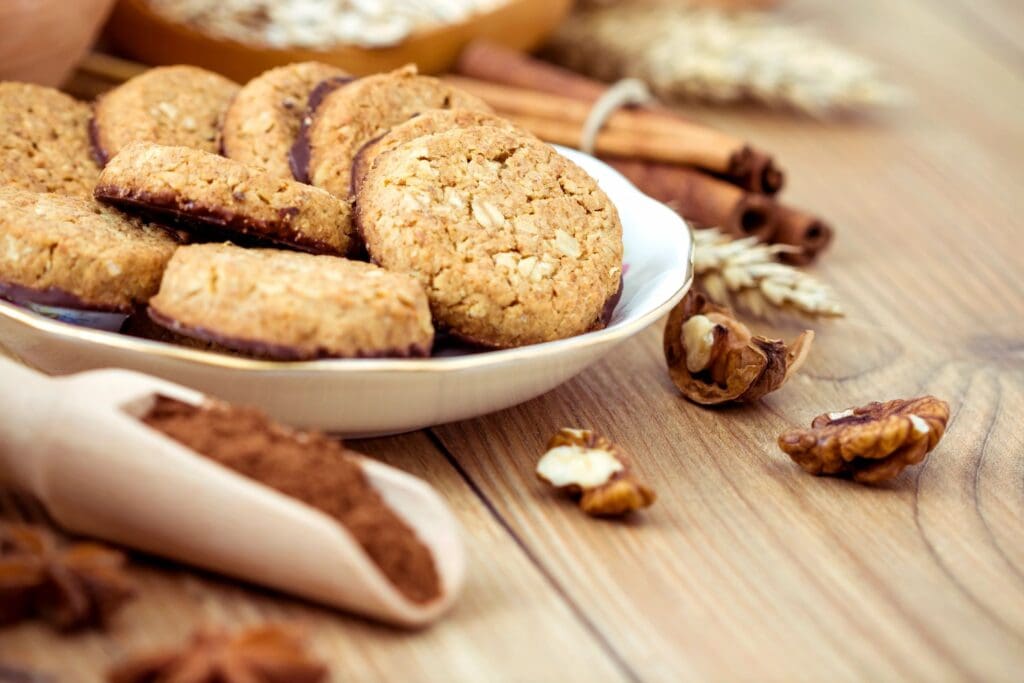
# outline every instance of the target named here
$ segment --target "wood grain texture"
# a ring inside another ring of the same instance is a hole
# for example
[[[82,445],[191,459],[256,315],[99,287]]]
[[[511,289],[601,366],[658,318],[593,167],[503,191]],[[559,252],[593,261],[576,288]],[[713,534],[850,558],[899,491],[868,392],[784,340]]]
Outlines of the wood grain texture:
[[[439,429],[440,438],[527,545],[536,548],[567,595],[587,613],[639,678],[646,680],[713,679],[823,680],[1014,680],[1024,662],[1024,549],[1019,530],[1024,511],[1024,450],[1015,417],[1024,406],[1024,254],[1018,242],[1024,137],[1017,108],[1024,99],[1020,71],[936,3],[797,3],[788,10],[836,29],[836,38],[879,59],[894,79],[909,85],[915,102],[908,108],[866,120],[826,123],[749,110],[701,111],[701,116],[773,150],[789,170],[788,198],[830,217],[840,230],[835,249],[824,258],[819,273],[836,286],[851,315],[844,322],[820,324],[818,345],[802,377],[757,408],[706,412],[676,397],[662,372],[659,329],[649,332],[603,364],[542,399],[498,415]],[[802,475],[776,447],[773,438],[789,424],[805,424],[817,413],[877,399],[934,393],[952,402],[954,419],[944,442],[928,463],[881,490]],[[535,482],[531,467],[551,431],[567,425],[598,427],[631,452],[662,498],[642,520],[628,525],[595,524],[547,495]]]
[[[1024,67],[1024,36],[1019,29],[1024,23],[1024,5],[1014,0],[942,0],[947,11],[958,14],[964,28],[1001,57]]]
[[[784,10],[879,61],[892,79],[909,87],[914,102],[901,110],[832,123],[745,108],[687,111],[773,151],[789,170],[788,200],[816,211],[837,225],[837,241],[815,270],[835,287],[850,314],[846,319],[818,324],[816,345],[804,372],[758,407],[703,410],[681,399],[664,372],[659,324],[555,392],[514,409],[427,432],[357,444],[362,449],[438,485],[465,526],[472,564],[465,597],[450,618],[423,633],[398,632],[158,562],[143,564],[144,597],[126,611],[111,637],[87,635],[64,640],[35,625],[0,631],[0,662],[61,672],[69,680],[95,681],[105,666],[131,649],[178,641],[198,622],[250,623],[270,618],[298,618],[312,625],[316,650],[331,663],[338,681],[899,680],[1020,680],[1024,659],[1024,308],[1022,227],[1024,67],[978,23],[963,20],[967,0],[865,0],[855,3],[790,0]],[[931,392],[951,402],[953,416],[945,438],[929,460],[883,488],[803,475],[774,445],[776,434],[825,410]],[[654,508],[625,523],[593,521],[537,483],[532,469],[549,435],[562,426],[596,427],[628,451],[660,497]],[[1024,31],[1018,2],[989,0],[968,7],[1017,41]],[[33,517],[33,510],[9,497],[1,499],[5,516]],[[800,327],[782,319],[764,329],[791,337]]]

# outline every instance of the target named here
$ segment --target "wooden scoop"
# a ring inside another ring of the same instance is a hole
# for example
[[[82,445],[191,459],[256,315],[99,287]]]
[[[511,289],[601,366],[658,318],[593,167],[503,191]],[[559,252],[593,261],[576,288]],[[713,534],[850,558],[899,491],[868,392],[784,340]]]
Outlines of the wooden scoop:
[[[284,591],[307,599],[397,625],[419,626],[435,620],[450,607],[464,580],[464,553],[456,521],[438,494],[422,480],[366,458],[362,464],[368,480],[432,552],[442,586],[441,596],[423,605],[409,601],[390,582],[340,523],[315,509],[208,460],[141,422],[158,394],[196,405],[206,400],[200,393],[137,373],[119,370],[100,370],[62,378],[50,378],[0,358],[0,481],[35,494],[59,524],[76,533],[98,538]]]

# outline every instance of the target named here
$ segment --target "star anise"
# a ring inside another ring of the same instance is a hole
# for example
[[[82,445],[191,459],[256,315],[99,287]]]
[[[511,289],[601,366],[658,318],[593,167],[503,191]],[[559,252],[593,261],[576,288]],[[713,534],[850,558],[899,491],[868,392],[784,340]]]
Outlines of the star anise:
[[[0,623],[10,623],[33,617],[42,618],[58,629],[71,630],[88,626],[103,626],[116,611],[135,594],[134,583],[124,570],[126,559],[123,553],[95,543],[84,542],[61,546],[50,532],[40,527],[22,524],[0,523]]]
[[[296,629],[279,625],[266,625],[248,629],[236,635],[217,630],[201,630],[194,634],[188,644],[182,648],[172,648],[135,657],[113,668],[106,677],[109,683],[272,683],[318,683],[327,677],[327,668],[306,653],[300,632]]]

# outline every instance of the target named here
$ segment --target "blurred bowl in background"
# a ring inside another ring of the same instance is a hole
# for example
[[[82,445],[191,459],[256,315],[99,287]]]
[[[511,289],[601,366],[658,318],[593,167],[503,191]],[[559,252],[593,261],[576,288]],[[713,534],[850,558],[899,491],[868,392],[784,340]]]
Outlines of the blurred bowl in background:
[[[52,86],[59,85],[92,44],[110,9],[114,0],[0,0],[0,80],[17,80]]]
[[[513,0],[491,11],[479,14],[462,23],[439,26],[416,32],[397,45],[379,48],[338,45],[326,50],[260,47],[206,34],[188,25],[170,21],[153,11],[145,0],[119,0],[110,19],[107,34],[119,53],[151,65],[188,63],[216,71],[243,82],[273,67],[289,63],[313,60],[334,64],[358,76],[393,69],[408,63],[416,63],[422,73],[436,73],[445,70],[453,64],[463,46],[475,38],[485,38],[514,49],[528,50],[537,46],[562,20],[572,7],[573,0]]]

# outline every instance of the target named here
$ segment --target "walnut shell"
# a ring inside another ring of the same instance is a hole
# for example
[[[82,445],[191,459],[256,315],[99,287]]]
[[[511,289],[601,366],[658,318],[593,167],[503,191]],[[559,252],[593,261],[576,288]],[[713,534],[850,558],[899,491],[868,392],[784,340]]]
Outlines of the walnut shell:
[[[809,351],[815,333],[806,329],[789,347],[782,341],[752,335],[747,327],[733,317],[728,309],[713,304],[701,293],[692,290],[671,312],[664,334],[664,351],[670,377],[686,398],[701,405],[715,405],[730,402],[752,402],[777,389],[802,365]],[[702,335],[695,335],[692,328],[699,316]]]
[[[817,475],[845,476],[863,484],[876,484],[896,477],[908,466],[922,462],[943,436],[949,417],[949,405],[931,395],[907,400],[898,399],[885,402],[873,402],[862,407],[837,413],[828,413],[817,416],[812,422],[810,429],[792,429],[778,436],[779,447],[807,472]]]

